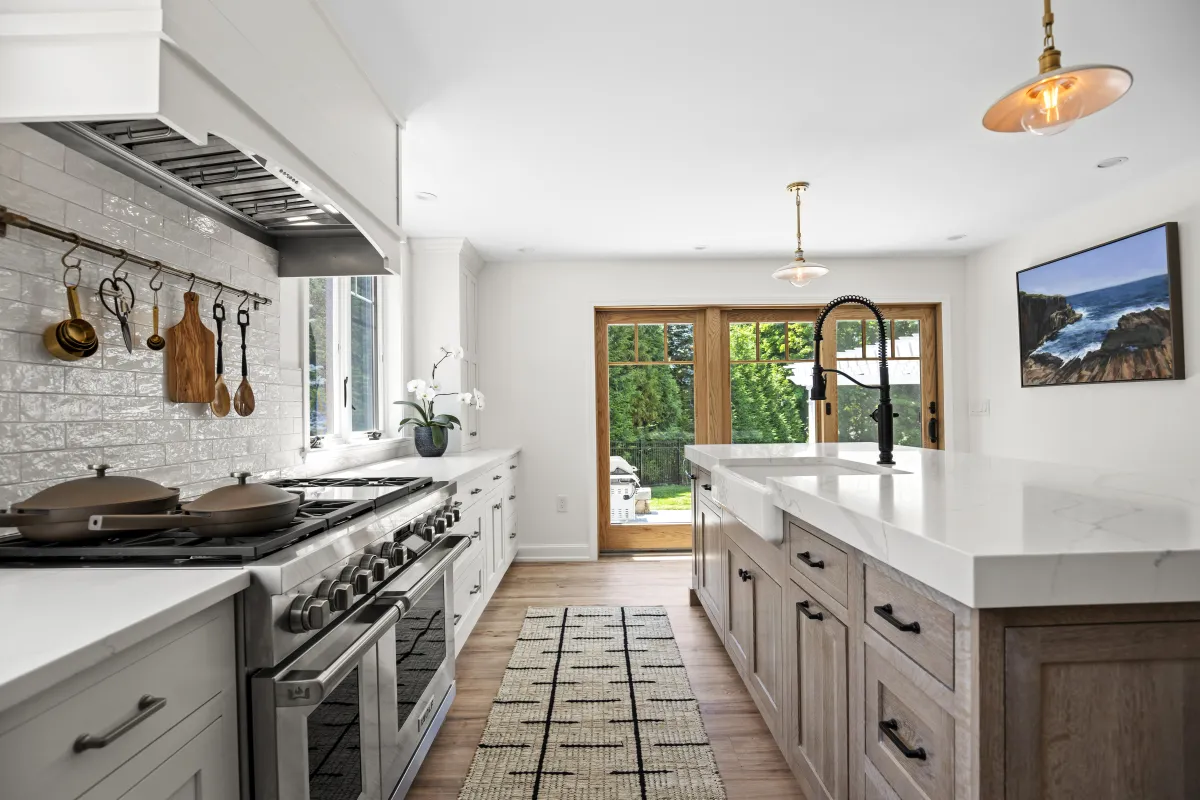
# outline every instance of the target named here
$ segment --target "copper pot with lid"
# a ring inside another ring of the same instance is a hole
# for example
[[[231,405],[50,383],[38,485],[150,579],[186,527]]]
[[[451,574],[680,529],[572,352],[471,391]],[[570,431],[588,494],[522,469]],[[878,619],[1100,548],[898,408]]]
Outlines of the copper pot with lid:
[[[189,528],[196,536],[213,537],[247,536],[279,529],[292,522],[304,497],[303,493],[288,491],[268,484],[248,482],[249,472],[233,472],[230,476],[237,479],[237,483],[216,488],[190,502],[183,504],[179,513],[119,514],[95,514],[87,525],[94,533],[123,530],[161,530],[169,528]]]
[[[179,501],[179,489],[166,487],[147,479],[126,475],[108,475],[109,464],[91,465],[87,468],[94,471],[96,475],[66,481],[44,489],[25,500],[12,504],[9,513],[0,515],[0,526],[15,526],[21,534],[32,541],[49,542],[65,542],[93,538],[136,529],[132,528],[111,528],[102,533],[89,528],[89,519],[95,515],[130,515],[159,514],[176,509]]]

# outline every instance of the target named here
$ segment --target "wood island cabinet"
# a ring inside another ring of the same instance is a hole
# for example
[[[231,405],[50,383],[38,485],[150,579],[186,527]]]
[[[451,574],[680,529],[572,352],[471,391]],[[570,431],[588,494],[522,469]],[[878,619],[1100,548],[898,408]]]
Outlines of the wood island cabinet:
[[[796,518],[785,514],[783,543],[769,544],[703,495],[694,504],[693,588],[783,753],[810,800],[1200,800],[1200,603],[973,610]]]

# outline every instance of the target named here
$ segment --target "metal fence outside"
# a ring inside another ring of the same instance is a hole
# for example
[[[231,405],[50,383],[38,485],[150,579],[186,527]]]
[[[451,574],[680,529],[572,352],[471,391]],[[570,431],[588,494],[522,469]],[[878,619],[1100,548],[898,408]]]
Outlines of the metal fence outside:
[[[642,486],[682,485],[690,482],[686,459],[684,455],[684,447],[692,442],[683,440],[640,440],[629,442],[612,442],[610,446],[610,455],[623,457],[632,466],[637,469],[637,476]]]

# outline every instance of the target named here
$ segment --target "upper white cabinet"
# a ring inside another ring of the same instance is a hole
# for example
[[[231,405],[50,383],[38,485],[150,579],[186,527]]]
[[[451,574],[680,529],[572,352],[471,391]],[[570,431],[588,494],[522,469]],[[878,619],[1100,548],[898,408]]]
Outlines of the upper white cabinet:
[[[429,368],[440,347],[463,347],[464,358],[457,362],[448,360],[439,368],[436,378],[442,392],[464,392],[486,387],[479,387],[478,296],[478,277],[484,263],[467,239],[409,239],[412,256],[412,297],[411,308],[414,363],[410,366],[408,378],[429,378]],[[456,415],[463,422],[463,429],[452,431],[447,451],[468,451],[479,447],[483,437],[481,427],[487,412],[480,413],[472,406],[464,406],[451,396],[438,401],[436,411]]]

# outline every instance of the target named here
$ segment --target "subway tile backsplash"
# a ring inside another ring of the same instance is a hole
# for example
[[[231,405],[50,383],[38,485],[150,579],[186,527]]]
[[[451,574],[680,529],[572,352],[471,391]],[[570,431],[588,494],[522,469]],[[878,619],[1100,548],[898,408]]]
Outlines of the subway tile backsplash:
[[[118,260],[85,250],[79,294],[84,316],[98,329],[101,352],[80,362],[62,362],[45,352],[41,336],[46,327],[67,318],[61,259],[69,244],[13,227],[0,242],[0,509],[64,479],[88,474],[86,464],[104,462],[119,471],[179,487],[186,498],[228,482],[229,472],[245,470],[259,475],[312,474],[396,455],[377,449],[324,459],[320,467],[303,462],[302,370],[281,367],[277,251],[22,125],[0,124],[0,206],[268,296],[277,302],[252,312],[247,341],[248,372],[258,403],[253,416],[216,418],[207,406],[166,401],[162,352],[149,351],[143,344],[152,331],[152,293],[148,287],[149,271],[137,266],[130,271],[137,302],[130,317],[136,345],[132,354],[125,351],[118,323],[103,308],[96,294],[100,279],[110,275]],[[162,331],[180,321],[187,281],[167,277],[159,296]],[[240,334],[233,321],[236,302],[229,296],[225,331],[227,379],[233,390],[238,382]],[[210,328],[214,290],[199,286],[201,314]]]

